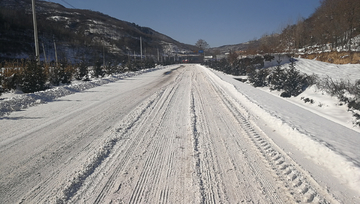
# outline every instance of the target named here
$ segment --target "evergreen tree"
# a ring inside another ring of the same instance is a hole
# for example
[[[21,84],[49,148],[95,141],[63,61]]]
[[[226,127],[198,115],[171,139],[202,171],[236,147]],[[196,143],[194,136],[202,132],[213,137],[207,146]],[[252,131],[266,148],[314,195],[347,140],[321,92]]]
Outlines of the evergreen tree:
[[[50,69],[49,76],[49,80],[51,84],[55,86],[59,86],[61,81],[62,76],[62,74],[63,76],[62,71],[60,67],[54,66],[56,67],[51,67]]]
[[[1,74],[0,77],[0,97],[4,91],[2,85],[2,78],[3,78]]]
[[[289,68],[286,72],[286,77],[284,83],[284,91],[290,95],[292,96],[296,96],[300,94],[303,90],[303,86],[304,86],[306,82],[306,78],[295,68],[295,59],[291,58],[290,59],[290,63]]]
[[[95,64],[93,72],[93,75],[95,78],[102,77],[106,74],[105,73],[102,68],[101,64],[103,64],[99,61],[98,60]]]
[[[279,55],[279,60],[278,58],[277,63],[278,63],[274,71],[271,73],[269,78],[270,90],[275,90],[279,91],[283,89],[284,88],[285,74],[284,69],[282,69],[280,64],[281,62],[280,57]]]
[[[25,93],[31,93],[33,92],[45,90],[46,86],[45,85],[47,78],[46,80],[46,75],[43,68],[41,66],[37,65],[36,61],[31,61],[27,63],[27,67],[24,69],[22,81],[20,85],[21,90]]]
[[[81,80],[88,81],[89,80],[88,73],[88,67],[84,61],[83,61],[78,65],[78,69],[76,74],[76,78],[77,80]]]
[[[72,66],[66,62],[62,63],[60,68],[61,70],[62,75],[61,78],[61,83],[64,84],[71,84],[71,82],[74,72],[74,70]]]
[[[266,77],[267,78],[269,74],[269,71],[266,69],[264,69],[256,70],[253,65],[252,68],[248,75],[249,82],[255,87],[263,87],[267,85]]]

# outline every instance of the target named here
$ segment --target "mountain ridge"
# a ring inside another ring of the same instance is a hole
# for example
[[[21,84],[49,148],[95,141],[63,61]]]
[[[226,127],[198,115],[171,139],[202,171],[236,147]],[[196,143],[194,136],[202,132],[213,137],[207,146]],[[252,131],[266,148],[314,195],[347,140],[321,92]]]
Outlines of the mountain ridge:
[[[120,61],[131,56],[140,54],[140,36],[143,44],[143,53],[149,57],[157,58],[158,53],[162,56],[172,56],[181,51],[191,51],[195,49],[195,46],[182,43],[177,41],[170,37],[148,27],[143,27],[131,22],[123,21],[97,11],[67,8],[57,3],[42,1],[36,1],[36,8],[40,47],[40,57],[43,61],[46,55],[49,60],[54,60],[55,52],[54,40],[61,58],[71,61],[89,60],[97,58],[101,58],[104,53],[108,59]],[[33,57],[34,44],[31,18],[32,13],[31,8],[31,0],[2,0],[0,3],[0,46],[0,57],[4,59],[29,58]]]

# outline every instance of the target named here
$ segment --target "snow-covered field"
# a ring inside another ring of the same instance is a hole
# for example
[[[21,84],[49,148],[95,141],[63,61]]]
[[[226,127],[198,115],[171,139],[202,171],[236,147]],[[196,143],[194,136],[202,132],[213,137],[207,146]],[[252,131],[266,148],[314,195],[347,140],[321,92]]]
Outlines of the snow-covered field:
[[[0,203],[193,203],[338,203],[360,203],[360,128],[352,126],[351,115],[331,97],[312,88],[302,94],[306,97],[313,97],[315,104],[305,103],[299,98],[281,99],[276,92],[256,88],[238,81],[231,76],[196,65],[185,65],[176,65],[106,78],[95,82],[79,83],[33,94],[6,94],[0,97],[0,146]],[[296,67],[304,72],[312,72],[310,67],[316,67],[316,74],[332,75],[328,64],[299,59]],[[356,79],[358,75],[343,71],[333,76],[340,77],[342,72],[347,79]],[[342,69],[360,69],[356,67],[343,65]]]

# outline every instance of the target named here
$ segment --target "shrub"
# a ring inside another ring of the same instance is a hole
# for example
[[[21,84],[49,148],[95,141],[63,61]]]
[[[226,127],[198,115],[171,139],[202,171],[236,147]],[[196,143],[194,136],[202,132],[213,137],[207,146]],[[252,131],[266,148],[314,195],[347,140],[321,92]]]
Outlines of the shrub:
[[[78,68],[76,74],[75,73],[75,78],[78,80],[82,80],[86,81],[90,79],[89,78],[88,73],[89,73],[87,64],[83,61],[82,62],[78,64]]]
[[[65,63],[62,63],[60,67],[61,67],[62,72],[60,72],[64,75],[61,76],[61,80],[62,84],[71,84],[72,79],[74,74],[75,74],[76,69],[70,64],[67,63],[67,62],[63,62]]]
[[[1,84],[3,91],[7,90],[11,90],[16,89],[18,88],[22,78],[23,78],[23,70],[25,69],[26,65],[25,61],[22,60],[21,62],[5,62],[4,64],[4,68],[2,72],[2,76]]]
[[[103,70],[101,65],[103,64],[99,61],[98,60],[95,64],[93,71],[93,77],[98,78],[98,77],[102,77],[106,74],[105,73]]]
[[[66,62],[64,62],[57,66],[50,68],[49,73],[49,81],[52,85],[57,86],[58,86],[61,84],[70,84],[74,75],[76,71],[75,67],[74,67],[70,64]]]
[[[113,74],[118,73],[118,68],[115,64],[114,66],[111,62],[108,62],[107,67],[106,65],[105,70],[106,74],[110,75]]]
[[[146,59],[145,62],[145,68],[150,68],[155,67],[155,63],[154,59],[150,58],[148,59]]]
[[[23,76],[19,85],[21,89],[24,93],[32,93],[37,91],[41,91],[46,89],[45,82],[46,84],[46,75],[43,68],[41,66],[37,65],[36,61],[28,61],[27,64],[26,68],[24,69]]]
[[[248,78],[250,83],[255,87],[263,87],[267,85],[267,81],[266,79],[269,74],[269,71],[266,69],[261,69],[259,70],[253,69],[253,71],[252,71],[248,74],[249,78]]]
[[[279,95],[282,97],[288,98],[291,97],[291,94],[287,92],[283,92]]]
[[[280,63],[279,63],[275,69],[276,70],[273,70],[269,76],[269,80],[270,90],[275,90],[279,91],[283,89],[284,87],[284,82],[286,78],[286,74],[284,70],[284,69],[281,68]]]
[[[288,93],[293,96],[296,96],[300,94],[303,90],[302,85],[303,87],[303,77],[300,73],[300,72],[295,69],[295,67],[291,67],[290,69],[286,71],[286,77],[283,83],[283,87],[284,91]]]
[[[285,75],[283,83],[283,90],[292,96],[297,96],[305,90],[309,85],[308,79],[307,75],[304,75],[299,72],[301,71],[296,70],[295,65],[295,61],[294,59],[290,59],[290,63],[289,67],[290,68],[285,71]]]
[[[61,76],[64,74],[60,73],[63,71],[59,68],[61,67],[54,66],[56,67],[51,67],[49,71],[49,81],[52,85],[57,86],[59,86],[61,81]]]
[[[1,68],[0,71],[0,97],[4,91],[2,87],[2,82],[3,80],[2,79],[3,77],[1,73]]]

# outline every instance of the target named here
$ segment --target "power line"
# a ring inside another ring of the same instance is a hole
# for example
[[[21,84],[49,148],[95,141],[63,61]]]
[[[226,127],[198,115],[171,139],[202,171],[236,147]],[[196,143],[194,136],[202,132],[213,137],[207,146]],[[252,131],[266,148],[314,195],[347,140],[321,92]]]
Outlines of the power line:
[[[78,9],[66,1],[64,0],[60,0],[69,6],[75,9]],[[53,1],[49,0],[48,1],[55,3]]]
[[[62,0],[64,3],[75,9],[77,9],[75,7],[66,1],[64,0]]]

